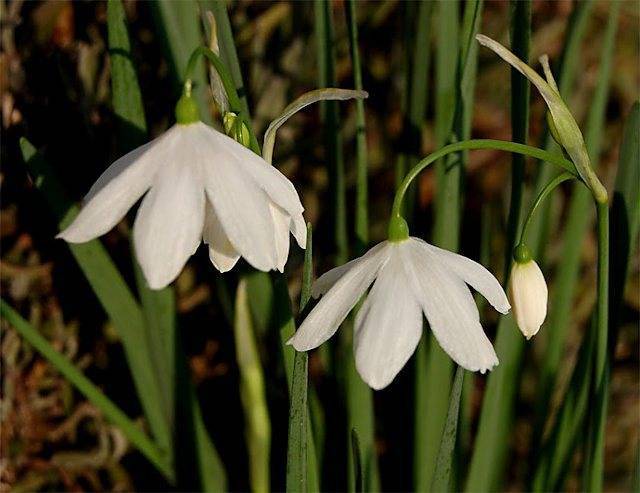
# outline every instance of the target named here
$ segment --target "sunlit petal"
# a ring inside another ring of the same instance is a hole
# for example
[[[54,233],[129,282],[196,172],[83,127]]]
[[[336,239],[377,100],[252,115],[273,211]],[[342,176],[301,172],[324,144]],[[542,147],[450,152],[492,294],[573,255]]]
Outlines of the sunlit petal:
[[[213,208],[208,200],[206,202],[204,227],[203,234],[203,239],[209,248],[209,256],[210,260],[216,269],[223,273],[232,269],[239,259],[241,257],[229,240]]]

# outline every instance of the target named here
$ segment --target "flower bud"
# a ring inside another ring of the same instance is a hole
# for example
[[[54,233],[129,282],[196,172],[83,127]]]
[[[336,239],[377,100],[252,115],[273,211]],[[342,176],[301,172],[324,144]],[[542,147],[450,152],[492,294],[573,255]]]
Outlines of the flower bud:
[[[246,147],[251,146],[251,137],[247,126],[237,114],[232,112],[226,112],[223,117],[223,124],[226,134]]]
[[[535,261],[529,257],[527,260],[517,255],[511,273],[509,287],[509,297],[517,324],[524,336],[529,339],[538,332],[546,317],[547,312],[548,290],[543,274]]]

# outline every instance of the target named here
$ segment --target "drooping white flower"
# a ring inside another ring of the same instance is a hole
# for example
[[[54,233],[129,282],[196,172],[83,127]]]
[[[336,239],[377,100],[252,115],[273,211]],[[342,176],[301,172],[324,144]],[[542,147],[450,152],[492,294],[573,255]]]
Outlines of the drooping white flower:
[[[467,284],[478,290],[499,312],[506,313],[510,308],[506,295],[495,277],[481,265],[463,256],[435,247],[418,238],[410,237],[401,241],[385,241],[378,244],[361,257],[324,274],[313,284],[313,297],[324,296],[309,314],[289,343],[298,351],[305,351],[317,347],[331,337],[367,289],[373,285],[356,317],[354,336],[354,350],[357,370],[365,382],[374,389],[384,388],[391,382],[413,353],[421,337],[423,312],[438,342],[454,361],[468,370],[485,372],[498,364],[497,356],[479,321],[479,313]]]
[[[530,258],[524,262],[515,261],[511,273],[509,287],[509,297],[513,304],[513,311],[518,326],[525,337],[529,339],[538,332],[546,317],[547,312],[548,290],[543,274],[535,261]]]
[[[186,124],[176,124],[158,138],[134,150],[117,160],[102,174],[86,196],[84,206],[72,224],[57,236],[69,242],[80,243],[96,238],[113,228],[133,205],[146,193],[138,210],[133,229],[135,252],[150,287],[158,290],[174,280],[202,241],[208,245],[211,263],[221,272],[229,271],[242,255],[256,269],[267,271],[274,269],[283,270],[289,252],[289,232],[293,234],[301,248],[305,248],[306,232],[302,206],[295,188],[287,178],[257,155],[234,140],[199,121]]]

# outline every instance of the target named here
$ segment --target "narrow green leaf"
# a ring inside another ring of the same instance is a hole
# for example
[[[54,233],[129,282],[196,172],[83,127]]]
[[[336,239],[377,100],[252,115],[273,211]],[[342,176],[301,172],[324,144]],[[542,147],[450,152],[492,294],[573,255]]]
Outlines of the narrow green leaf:
[[[612,199],[611,220],[611,251],[617,253],[611,257],[610,275],[611,279],[610,318],[612,343],[611,348],[615,347],[620,310],[627,278],[629,261],[638,245],[636,241],[640,224],[640,102],[635,102],[627,119],[621,144],[615,186]]]
[[[307,492],[307,467],[308,461],[307,438],[310,431],[307,427],[309,422],[307,398],[308,356],[306,352],[296,352],[294,359],[294,364],[290,404],[289,419],[286,488],[287,492]]]
[[[340,379],[346,399],[347,421],[345,440],[348,445],[350,438],[350,431],[353,427],[359,430],[365,462],[371,465],[371,483],[367,488],[376,492],[379,488],[378,475],[374,447],[374,424],[373,405],[371,391],[358,376],[351,354],[351,330],[348,323],[341,330],[338,351],[345,356],[337,358],[336,372],[340,375]],[[332,214],[334,222],[334,236],[336,252],[336,264],[340,265],[346,262],[349,256],[347,227],[346,192],[344,164],[337,103],[333,101],[321,102],[321,114],[325,137],[325,146],[330,179]],[[335,87],[335,45],[331,2],[324,0],[314,0],[314,18],[318,58],[318,87]],[[347,485],[351,488],[354,471],[351,454],[348,454],[349,466],[349,477]]]
[[[125,13],[120,0],[109,0],[107,7],[108,40],[111,68],[112,100],[114,113],[118,118],[119,149],[124,153],[144,143],[147,131],[142,98],[132,57]],[[172,289],[168,288],[158,291],[152,290],[148,287],[137,261],[133,259],[138,291],[141,298],[149,358],[153,366],[161,401],[160,405],[170,433],[161,436],[171,441],[159,444],[168,450],[172,449],[171,436],[173,427],[174,407],[174,366],[173,362],[174,354],[173,346],[175,326],[175,315]]]
[[[462,393],[465,370],[458,366],[455,375],[453,383],[445,425],[440,443],[435,469],[431,485],[430,491],[434,492],[451,491],[450,476],[453,463],[459,417],[459,410],[461,397]]]
[[[234,330],[236,355],[240,376],[240,393],[245,419],[245,436],[249,453],[249,460],[250,482],[252,491],[259,493],[270,491],[270,456],[271,428],[266,400],[263,371],[258,353],[249,305],[246,279],[240,279],[236,293]]]
[[[361,453],[359,437],[356,429],[354,428],[351,432],[351,444],[354,466],[354,481],[353,490],[357,493],[361,493],[365,491],[364,486],[364,482],[362,462],[362,453]]]
[[[149,356],[148,344],[143,316],[139,306],[127,285],[99,240],[93,240],[82,244],[67,244],[70,250],[84,274],[105,311],[114,324],[122,340],[126,357],[136,389],[149,424],[158,443],[170,443],[169,429],[161,408],[162,400]],[[60,184],[54,175],[50,166],[27,139],[21,138],[20,143],[23,159],[34,182],[41,191],[61,229],[69,225],[78,213],[78,208],[66,197]]]
[[[341,264],[347,261],[348,253],[347,219],[346,204],[346,192],[342,141],[339,130],[339,113],[337,103],[333,101],[323,101],[321,105],[321,115],[324,131],[327,164],[329,171],[331,192],[332,196],[330,204],[333,204],[334,230],[334,236],[336,251],[336,263]],[[320,88],[336,86],[335,65],[335,45],[331,3],[326,0],[314,0],[314,20],[316,36],[318,63],[318,84]]]
[[[470,1],[465,4],[463,24],[459,26],[459,2],[442,2],[438,4],[437,28],[438,46],[436,53],[436,142],[439,147],[448,142],[468,138],[470,134],[477,64],[477,47],[473,41],[479,27],[483,5],[483,1]],[[415,489],[425,491],[432,485],[438,454],[439,441],[445,426],[451,386],[452,361],[430,333],[428,340],[428,351],[418,351],[417,358],[426,358],[426,362],[417,361],[419,371],[416,375],[416,398],[414,471]],[[462,209],[461,186],[467,153],[454,154],[436,164],[436,175],[437,185],[433,239],[435,244],[455,252],[459,246],[460,214]]]
[[[356,103],[356,189],[355,220],[356,254],[364,253],[368,242],[368,165],[366,131],[364,101],[357,98]],[[362,71],[358,41],[357,13],[355,0],[349,0],[346,10],[349,35],[350,50],[354,83],[354,88],[358,91],[363,91]]]
[[[45,358],[88,399],[104,414],[105,418],[120,428],[129,441],[160,471],[171,481],[173,481],[173,471],[170,464],[169,455],[159,449],[148,436],[109,399],[70,361],[60,353],[30,324],[25,320],[3,300],[0,300],[0,314],[15,330]]]
[[[512,141],[527,144],[528,140],[530,88],[530,82],[518,70],[511,68],[511,115]],[[511,49],[515,55],[528,64],[529,60],[531,37],[531,0],[510,0],[510,27]],[[507,252],[511,252],[515,246],[516,239],[520,233],[522,205],[524,186],[525,156],[514,154],[512,158],[511,175],[511,195],[507,225]],[[510,255],[505,255],[504,278],[508,279],[512,263]]]
[[[319,491],[317,464],[310,418],[308,411],[307,393],[308,377],[308,352],[295,352],[291,382],[287,468],[287,491]],[[312,240],[312,225],[308,223],[301,296],[300,303],[300,312],[304,310],[311,296],[311,287],[313,279]]]

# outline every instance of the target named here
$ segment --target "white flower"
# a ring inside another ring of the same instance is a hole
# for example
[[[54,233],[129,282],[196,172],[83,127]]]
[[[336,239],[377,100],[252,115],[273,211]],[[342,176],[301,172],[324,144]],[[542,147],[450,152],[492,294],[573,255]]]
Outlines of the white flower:
[[[133,234],[136,255],[150,287],[159,290],[175,279],[202,240],[208,244],[211,262],[221,273],[230,270],[242,255],[253,267],[263,271],[274,269],[283,270],[289,251],[289,231],[293,234],[301,248],[305,248],[306,232],[302,206],[295,189],[287,178],[257,155],[232,139],[201,122],[177,124],[156,139],[136,149],[117,160],[103,173],[87,194],[84,207],[72,224],[57,236],[69,242],[80,243],[96,238],[113,228],[133,205],[147,192],[137,212]]]
[[[361,257],[326,273],[315,282],[312,293],[314,297],[325,295],[309,314],[289,343],[298,351],[305,351],[317,347],[332,336],[369,286],[373,286],[356,317],[354,336],[354,348],[357,370],[365,382],[374,389],[382,389],[391,382],[413,353],[421,337],[424,313],[439,344],[458,364],[469,370],[485,372],[498,364],[497,356],[479,321],[479,313],[467,284],[479,291],[499,312],[506,313],[510,308],[506,295],[495,277],[481,265],[465,257],[436,247],[414,237],[401,241],[386,241],[378,244]]]
[[[513,304],[514,313],[518,326],[528,340],[535,335],[539,330],[546,317],[547,312],[548,290],[543,274],[535,261],[531,259],[524,262],[515,261],[510,275],[509,296]]]

